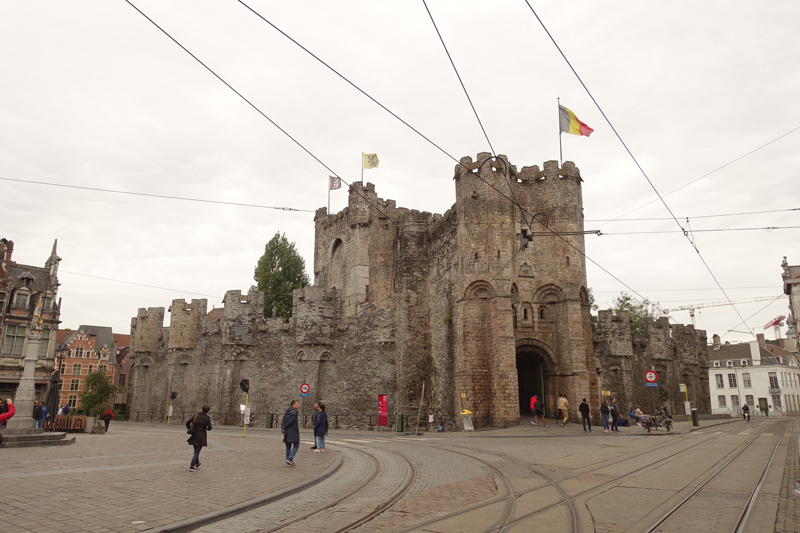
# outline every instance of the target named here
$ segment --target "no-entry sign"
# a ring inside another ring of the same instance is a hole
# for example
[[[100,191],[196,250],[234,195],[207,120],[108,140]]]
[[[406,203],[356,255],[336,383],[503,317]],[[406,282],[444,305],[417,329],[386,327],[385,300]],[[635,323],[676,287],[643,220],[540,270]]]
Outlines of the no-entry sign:
[[[300,392],[303,396],[307,396],[308,395],[310,390],[310,386],[306,383],[303,383],[300,388]]]
[[[647,383],[654,383],[658,381],[658,377],[656,372],[654,371],[647,371],[644,376]]]

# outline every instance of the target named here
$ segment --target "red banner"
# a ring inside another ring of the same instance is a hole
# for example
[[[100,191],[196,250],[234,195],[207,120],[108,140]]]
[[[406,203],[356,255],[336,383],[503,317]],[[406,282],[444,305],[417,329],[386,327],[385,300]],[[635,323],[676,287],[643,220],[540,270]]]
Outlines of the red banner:
[[[388,395],[384,394],[380,394],[378,397],[379,409],[378,426],[388,426]]]

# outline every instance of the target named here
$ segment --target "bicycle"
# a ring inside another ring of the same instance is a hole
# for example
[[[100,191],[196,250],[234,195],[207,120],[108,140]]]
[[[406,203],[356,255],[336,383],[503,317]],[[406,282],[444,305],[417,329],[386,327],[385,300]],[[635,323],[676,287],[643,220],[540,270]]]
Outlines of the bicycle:
[[[247,424],[246,422],[247,427],[253,427],[255,424],[255,417],[251,416],[247,422]],[[239,421],[237,425],[241,427],[246,424],[243,416]]]
[[[440,431],[450,432],[454,431],[455,425],[453,421],[451,421],[447,415],[439,415],[435,420],[430,428],[435,432],[442,432]]]
[[[666,432],[671,432],[674,428],[674,424],[675,424],[673,420],[669,418],[666,418],[662,421],[661,426],[663,427],[668,431]]]

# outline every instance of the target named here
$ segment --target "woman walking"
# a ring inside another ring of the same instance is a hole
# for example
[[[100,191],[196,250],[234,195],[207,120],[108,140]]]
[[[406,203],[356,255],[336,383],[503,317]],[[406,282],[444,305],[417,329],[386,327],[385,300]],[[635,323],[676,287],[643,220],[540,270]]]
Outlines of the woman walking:
[[[192,431],[191,435],[187,441],[189,445],[193,446],[194,452],[190,466],[189,471],[194,472],[198,470],[201,465],[199,461],[199,456],[201,449],[207,445],[207,431],[212,430],[211,420],[207,413],[211,410],[208,405],[202,405],[202,411],[187,420],[186,425],[188,431]]]
[[[604,432],[610,432],[609,421],[610,410],[607,399],[604,399],[601,405],[601,416],[602,414]]]
[[[281,427],[283,435],[283,439],[286,449],[286,466],[291,467],[295,466],[293,459],[299,448],[300,443],[298,421],[298,412],[299,402],[296,400],[292,400],[289,407],[284,415],[281,423]]]
[[[324,403],[319,402],[316,406],[318,411],[318,414],[315,421],[313,430],[315,438],[315,443],[316,447],[315,452],[325,452],[325,436],[328,427],[327,416]]]

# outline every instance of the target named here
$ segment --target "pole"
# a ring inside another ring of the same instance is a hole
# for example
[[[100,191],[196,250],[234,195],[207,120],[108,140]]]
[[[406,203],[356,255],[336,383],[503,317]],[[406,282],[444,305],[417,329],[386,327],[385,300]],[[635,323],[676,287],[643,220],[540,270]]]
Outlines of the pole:
[[[364,159],[363,157],[364,153],[362,152],[361,170],[361,181],[363,186],[363,172],[364,168],[363,163]]]
[[[422,390],[418,412],[417,422],[415,431],[415,435],[419,434],[418,428],[419,430],[419,424],[421,412],[421,410],[424,400],[425,386],[425,382],[423,382]]]
[[[249,416],[247,416],[248,412],[247,410],[249,397],[249,393],[250,392],[246,393],[246,399],[244,416],[243,421],[243,438],[246,438],[246,428],[249,421]]]
[[[563,163],[562,145],[561,138],[562,134],[560,122],[561,121],[560,102],[560,96],[557,100],[558,120],[559,142],[560,167]]]

